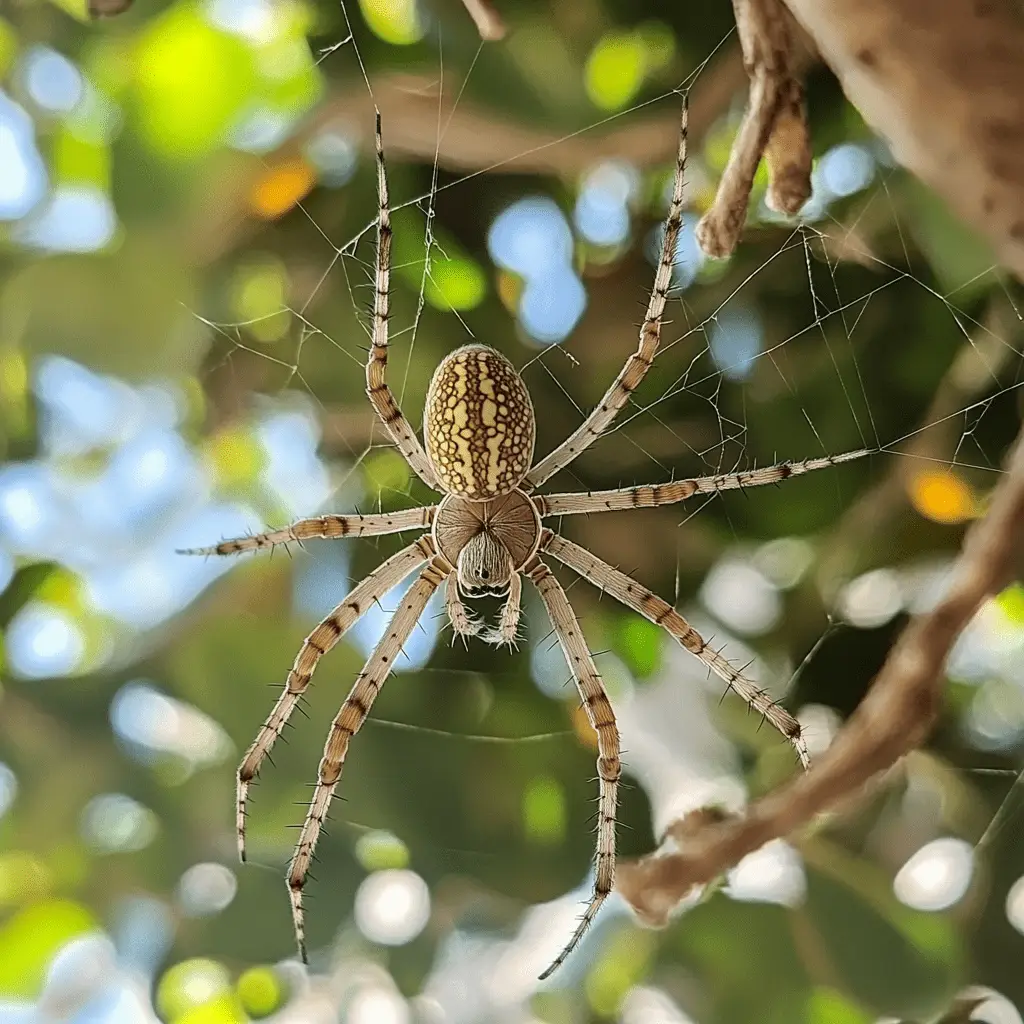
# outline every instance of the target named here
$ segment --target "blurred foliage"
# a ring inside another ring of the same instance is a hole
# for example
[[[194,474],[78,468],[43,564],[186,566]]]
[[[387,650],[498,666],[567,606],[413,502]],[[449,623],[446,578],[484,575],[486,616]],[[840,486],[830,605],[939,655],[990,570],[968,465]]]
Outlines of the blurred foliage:
[[[304,711],[256,787],[249,820],[250,865],[234,865],[233,758],[251,742],[314,618],[402,543],[394,538],[346,543],[346,564],[321,544],[287,558],[246,560],[175,614],[140,627],[97,605],[87,571],[173,548],[168,531],[195,484],[273,524],[324,503],[270,479],[281,468],[262,428],[271,414],[293,412],[316,424],[329,508],[400,508],[429,497],[373,426],[362,390],[376,189],[368,82],[382,106],[395,218],[391,378],[415,424],[434,365],[470,337],[498,347],[522,367],[539,415],[539,452],[568,435],[635,345],[671,163],[636,151],[624,130],[614,154],[627,230],[611,244],[584,236],[579,211],[590,169],[576,162],[574,143],[660,118],[671,144],[681,84],[722,44],[694,84],[694,97],[734,52],[729,5],[566,0],[499,4],[512,28],[505,42],[483,46],[458,2],[140,0],[120,18],[90,24],[82,0],[17,0],[0,10],[0,89],[30,113],[49,198],[0,227],[0,474],[30,464],[83,488],[117,462],[117,442],[54,449],[37,374],[53,355],[169,395],[194,476],[84,559],[84,490],[54,488],[49,501],[67,504],[51,557],[28,553],[0,529],[13,569],[0,597],[0,762],[17,782],[0,791],[0,999],[36,1000],[56,986],[58,950],[103,928],[166,1022],[224,1024],[268,1017],[309,987],[286,968],[294,943],[282,875],[328,725],[363,660],[355,642],[343,641],[319,670]],[[836,150],[871,155],[872,175],[846,194],[837,186],[800,233],[764,210],[760,174],[745,242],[731,261],[692,269],[671,302],[664,350],[619,428],[561,475],[558,490],[613,487],[873,445],[885,452],[809,479],[691,506],[568,520],[564,531],[677,603],[725,642],[737,591],[715,603],[715,568],[739,560],[771,581],[780,612],[729,655],[760,657],[789,703],[845,717],[861,698],[931,568],[945,564],[984,502],[1019,421],[1020,295],[934,197],[894,167],[821,67],[809,75],[810,115],[820,170]],[[982,1020],[966,985],[986,986],[1024,1008],[1020,923],[1008,921],[1008,894],[1024,871],[1016,803],[978,853],[967,894],[943,910],[912,909],[894,895],[893,878],[912,854],[937,836],[979,840],[1010,791],[1024,733],[1020,671],[956,679],[932,746],[846,814],[800,842],[807,893],[793,905],[741,900],[718,888],[657,934],[609,911],[553,983],[535,992],[525,979],[540,962],[504,968],[533,1019],[546,1022],[858,1024],[878,1019]],[[419,997],[441,963],[467,986],[495,968],[448,939],[514,940],[525,910],[581,886],[592,851],[594,743],[532,595],[526,597],[529,640],[514,652],[439,642],[427,663],[390,681],[353,748],[307,909],[315,971],[345,967],[347,982],[383,964],[403,998]],[[614,698],[627,708],[647,698],[667,729],[680,725],[654,695],[683,678],[690,697],[674,744],[649,722],[634,727],[626,763],[668,759],[696,791],[709,771],[758,795],[793,773],[791,750],[671,650],[659,630],[579,583],[569,590]],[[543,350],[524,324],[532,277],[497,260],[487,236],[501,211],[535,195],[552,198],[574,229],[562,272],[582,282],[587,308],[566,343]],[[411,868],[429,884],[433,912],[421,934],[395,947],[370,942],[353,922],[358,888],[372,872]],[[203,750],[140,751],[110,726],[125,685],[142,681],[177,701],[165,714],[193,714]],[[84,646],[69,672],[35,680],[11,665],[13,625],[32,608],[73,624]],[[692,143],[688,179],[694,212],[707,205],[729,152],[744,94],[741,77]],[[78,188],[114,212],[111,235],[90,248],[52,240],[45,203]],[[652,850],[663,811],[638,770],[621,799],[620,855]],[[84,98],[58,111],[32,93],[31,61],[55,52],[77,67]],[[182,875],[203,864],[229,865],[238,884],[216,912],[188,913]],[[148,822],[144,840],[90,840],[88,809],[104,794],[122,794],[127,830]],[[519,153],[551,152],[556,174],[491,167],[486,155],[513,125]],[[1016,586],[995,601],[1006,658],[1021,650],[1024,599]],[[857,593],[897,593],[890,613],[854,621]],[[126,602],[144,606],[158,583],[142,575],[125,582]],[[757,340],[746,364],[715,349],[735,337]],[[451,116],[421,102],[425,81],[455,103]],[[998,743],[970,725],[995,716],[1005,726]],[[320,558],[327,567],[314,602],[302,596]],[[636,1010],[655,990],[680,1010]],[[350,1020],[365,1024],[351,990],[339,986]],[[708,758],[704,776],[688,761],[691,745]],[[473,1020],[514,1019],[485,1004]]]

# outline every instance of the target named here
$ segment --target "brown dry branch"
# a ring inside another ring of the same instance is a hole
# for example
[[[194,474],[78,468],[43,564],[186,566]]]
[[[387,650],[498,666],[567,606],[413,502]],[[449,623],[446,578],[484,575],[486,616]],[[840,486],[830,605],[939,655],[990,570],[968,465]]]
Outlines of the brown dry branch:
[[[336,125],[357,145],[372,146],[375,103],[380,110],[385,128],[389,160],[410,159],[466,175],[482,172],[576,178],[600,161],[615,158],[628,160],[642,170],[666,164],[675,153],[679,115],[678,97],[647,115],[611,120],[603,127],[568,135],[508,119],[463,93],[457,79],[419,76],[406,73],[381,73],[372,79],[372,96],[361,79],[337,87],[286,144],[264,159],[238,157],[225,164],[221,179],[210,183],[189,227],[197,262],[212,262],[231,250],[260,225],[250,210],[249,197],[255,183],[267,175],[268,169],[297,161],[312,138]],[[727,51],[697,78],[689,93],[689,138],[695,145],[728,107],[746,78],[737,46]]]
[[[791,19],[779,0],[734,0],[737,28],[750,85],[749,104],[712,205],[697,227],[697,240],[708,256],[725,257],[735,249],[744,225],[755,173],[763,155],[766,160],[770,181],[767,200],[772,209],[791,215],[797,212],[810,195],[811,150],[806,118],[803,86],[798,76],[799,64]]]
[[[341,124],[357,144],[372,147],[375,105],[381,112],[390,159],[405,157],[461,173],[547,174],[571,180],[604,159],[626,159],[642,170],[667,164],[676,152],[680,104],[675,96],[646,116],[616,117],[597,127],[570,135],[509,119],[474,100],[454,77],[421,76],[408,73],[382,73],[372,79],[372,96],[361,78],[336,88],[288,143],[267,160],[272,163],[284,162],[300,154],[311,138],[332,125]],[[736,46],[728,48],[696,78],[688,97],[690,141],[700,140],[728,107],[745,80],[742,57]]]
[[[953,643],[986,598],[999,591],[1013,578],[1024,543],[1024,430],[1015,443],[1008,470],[994,490],[987,515],[968,530],[946,594],[931,611],[914,618],[901,635],[866,696],[828,750],[808,772],[751,805],[743,815],[720,822],[701,814],[678,821],[668,829],[669,848],[620,867],[618,888],[645,922],[663,926],[673,910],[696,886],[710,882],[771,839],[790,835],[820,814],[855,796],[866,783],[891,767],[926,738],[941,706],[944,664]]]
[[[876,0],[784,0],[838,78],[848,99],[888,142],[897,160],[936,191],[964,221],[988,237],[1001,264],[1024,280],[1024,15],[1016,0]]]

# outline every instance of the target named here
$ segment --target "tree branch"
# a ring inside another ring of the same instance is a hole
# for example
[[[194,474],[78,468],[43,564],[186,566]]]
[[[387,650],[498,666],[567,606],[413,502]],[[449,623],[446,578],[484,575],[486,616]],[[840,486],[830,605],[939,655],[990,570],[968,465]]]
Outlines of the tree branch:
[[[389,159],[411,159],[460,173],[542,174],[572,180],[605,158],[624,158],[642,170],[672,161],[678,141],[679,99],[648,115],[613,119],[601,128],[570,134],[512,121],[461,92],[457,81],[389,71],[372,78],[372,96],[361,79],[337,87],[284,145],[264,159],[234,159],[225,164],[222,181],[211,181],[189,231],[197,261],[207,263],[221,257],[258,224],[247,201],[255,183],[267,175],[269,169],[299,161],[309,140],[333,125],[341,127],[347,137],[360,146],[372,146],[375,105],[381,110]],[[692,145],[697,143],[732,101],[746,79],[738,46],[731,49],[700,75],[689,92],[689,133]]]
[[[840,81],[848,98],[870,125],[887,140],[897,160],[943,197],[956,213],[990,240],[1001,263],[1024,281],[1024,16],[1015,0],[855,0],[784,0]]]
[[[905,629],[866,696],[833,743],[810,771],[751,805],[743,816],[722,821],[702,811],[676,822],[667,832],[675,847],[620,866],[617,888],[647,923],[665,924],[671,912],[696,885],[708,883],[769,840],[790,834],[820,814],[856,794],[865,783],[889,768],[926,738],[941,706],[944,663],[954,642],[985,599],[1011,582],[1024,542],[1024,430],[1015,444],[1008,470],[993,492],[988,513],[968,530],[946,594],[932,611],[915,617]]]
[[[750,79],[749,102],[714,201],[696,228],[696,237],[703,250],[712,257],[725,257],[735,249],[745,223],[752,185],[759,162],[764,155],[769,173],[768,206],[789,215],[796,214],[810,195],[812,158],[802,82],[799,77],[800,58],[794,41],[792,19],[779,0],[734,0],[734,8],[746,72]]]

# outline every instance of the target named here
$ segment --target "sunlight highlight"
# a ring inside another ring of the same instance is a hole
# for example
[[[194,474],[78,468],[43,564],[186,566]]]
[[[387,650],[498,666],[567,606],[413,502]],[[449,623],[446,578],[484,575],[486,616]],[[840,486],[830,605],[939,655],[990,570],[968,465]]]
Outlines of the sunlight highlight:
[[[199,863],[188,869],[180,878],[177,890],[178,901],[184,914],[189,917],[200,917],[212,915],[222,911],[232,902],[236,894],[238,886],[235,874],[224,865],[215,863]]]
[[[367,986],[360,989],[352,999],[346,1017],[347,1024],[409,1024],[411,1016],[408,1004],[399,994],[392,989],[381,986]]]
[[[838,606],[843,619],[858,628],[867,629],[877,628],[892,620],[904,607],[905,600],[899,576],[894,569],[885,568],[868,571],[849,582],[840,592]]]
[[[296,158],[270,169],[254,183],[249,195],[250,208],[260,217],[271,220],[281,217],[305,198],[312,190],[316,183],[316,172],[312,165],[302,158]]]
[[[807,889],[802,859],[797,851],[783,840],[772,840],[761,848],[747,855],[728,874],[728,881],[725,891],[731,898],[742,901],[775,903],[788,906],[797,906],[803,901]]]
[[[25,605],[12,620],[7,629],[7,657],[11,667],[17,675],[27,679],[42,679],[71,674],[80,667],[85,653],[85,637],[79,623],[65,610],[47,602],[33,601]]]
[[[1008,891],[1005,906],[1007,920],[1019,933],[1024,934],[1024,875],[1015,881]]]
[[[417,0],[359,0],[359,6],[368,27],[383,41],[395,45],[411,45],[420,41],[426,33],[427,25]]]
[[[917,910],[936,911],[947,909],[957,903],[967,892],[974,871],[974,853],[971,845],[957,838],[940,838],[927,844],[910,857],[897,874],[893,884],[893,891],[901,902]]]
[[[356,894],[354,911],[357,927],[368,939],[379,944],[394,946],[406,944],[419,935],[429,920],[431,905],[430,893],[423,878],[411,870],[385,870],[374,872],[362,882]]]
[[[941,524],[955,525],[973,518],[978,514],[978,505],[967,482],[950,470],[928,470],[915,475],[909,486],[909,495],[914,508],[923,516]]]
[[[98,795],[86,805],[81,818],[81,831],[84,839],[96,851],[102,853],[127,852],[141,850],[152,842],[158,831],[158,819],[153,812],[125,794],[116,793]]]

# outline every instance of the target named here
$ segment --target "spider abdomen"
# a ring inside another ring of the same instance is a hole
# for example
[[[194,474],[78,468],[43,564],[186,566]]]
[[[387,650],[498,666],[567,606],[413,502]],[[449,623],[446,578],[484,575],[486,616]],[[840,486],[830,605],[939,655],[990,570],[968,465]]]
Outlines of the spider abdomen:
[[[486,346],[469,345],[452,352],[437,367],[428,390],[424,420],[425,447],[429,459],[442,486],[448,493],[481,502],[513,491],[531,468],[535,437],[535,419],[531,399],[520,376],[510,362],[498,352]]]

